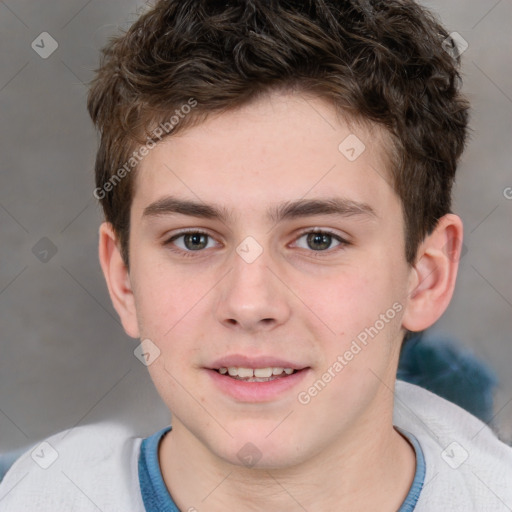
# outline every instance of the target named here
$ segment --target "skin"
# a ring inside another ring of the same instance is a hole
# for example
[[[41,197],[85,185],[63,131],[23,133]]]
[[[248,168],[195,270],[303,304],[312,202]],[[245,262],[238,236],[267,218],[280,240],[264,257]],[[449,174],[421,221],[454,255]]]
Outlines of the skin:
[[[165,139],[143,160],[137,176],[131,213],[130,270],[122,261],[116,236],[107,222],[100,227],[100,260],[113,303],[129,336],[151,340],[161,353],[148,368],[156,388],[171,412],[173,428],[160,445],[159,454],[163,479],[180,510],[302,511],[363,510],[397,511],[411,486],[415,469],[415,454],[408,442],[392,427],[393,392],[400,345],[406,328],[417,332],[433,324],[445,310],[453,293],[463,225],[457,215],[445,215],[419,248],[416,263],[411,267],[405,260],[404,226],[400,200],[390,186],[385,149],[389,143],[382,129],[344,122],[323,99],[295,93],[274,93],[240,109],[209,117],[205,122]],[[204,366],[227,354],[270,355],[300,362],[310,370],[298,387],[264,403],[247,403],[225,395],[214,385]],[[327,199],[335,196],[370,206],[375,215],[312,215],[272,222],[266,211],[278,204],[304,199]],[[402,309],[308,404],[299,403],[297,395],[317,381],[350,346],[353,340],[397,302]],[[231,214],[224,221],[180,214],[142,215],[146,207],[166,195],[216,206]],[[206,248],[191,251],[182,237],[166,244],[170,238],[189,228],[210,234]],[[337,147],[350,134],[355,134],[367,147],[355,161],[349,161]],[[235,250],[248,235],[256,240],[263,252],[249,264]],[[316,229],[331,231],[349,244],[327,238],[326,246],[308,245],[306,231]],[[262,456],[254,467],[245,467],[236,454],[250,441]]]

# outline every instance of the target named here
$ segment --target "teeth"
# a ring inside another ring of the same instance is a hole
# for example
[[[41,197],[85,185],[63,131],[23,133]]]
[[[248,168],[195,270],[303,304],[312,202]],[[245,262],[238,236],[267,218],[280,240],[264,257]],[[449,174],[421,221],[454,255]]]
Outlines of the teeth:
[[[273,375],[273,369],[268,367],[269,368],[264,368],[254,369],[254,376],[260,378],[267,378]]]
[[[238,376],[242,378],[249,378],[254,376],[254,372],[253,369],[247,368],[238,368],[237,371]]]
[[[255,377],[258,378],[268,378],[272,376],[280,375],[284,372],[288,375],[292,374],[295,370],[291,368],[274,367],[258,368],[254,369],[241,367],[229,367],[227,368],[223,367],[218,370],[222,375],[228,374],[232,377],[249,378]]]

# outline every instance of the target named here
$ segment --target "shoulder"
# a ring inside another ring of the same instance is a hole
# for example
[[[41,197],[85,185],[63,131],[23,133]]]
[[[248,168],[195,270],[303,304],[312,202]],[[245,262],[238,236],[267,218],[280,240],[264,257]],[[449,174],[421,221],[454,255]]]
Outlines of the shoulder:
[[[417,508],[418,512],[434,509],[445,510],[479,510],[491,512],[512,509],[512,448],[499,440],[491,429],[480,420],[458,406],[420,387],[397,380],[395,391],[394,424],[411,433],[417,438],[424,453],[426,465],[426,473],[424,485]]]
[[[140,494],[137,466],[141,440],[127,427],[118,423],[105,422],[97,424],[75,427],[56,434],[39,443],[23,454],[13,465],[0,484],[0,508],[14,512],[30,510],[61,512],[72,510],[78,512],[85,512],[101,510],[119,512],[128,510],[139,511],[144,510]]]

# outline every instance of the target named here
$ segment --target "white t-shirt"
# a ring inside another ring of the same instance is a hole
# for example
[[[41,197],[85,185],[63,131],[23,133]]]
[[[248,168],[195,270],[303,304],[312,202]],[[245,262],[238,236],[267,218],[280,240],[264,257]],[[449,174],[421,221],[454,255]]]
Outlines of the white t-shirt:
[[[13,465],[0,484],[0,512],[145,512],[138,477],[138,461],[142,439],[125,426],[115,423],[106,422],[92,425],[81,426],[58,433],[24,454]],[[417,437],[424,454],[426,466],[425,480],[414,512],[512,512],[512,448],[501,442],[485,424],[459,407],[415,385],[397,381],[395,397],[394,424]]]

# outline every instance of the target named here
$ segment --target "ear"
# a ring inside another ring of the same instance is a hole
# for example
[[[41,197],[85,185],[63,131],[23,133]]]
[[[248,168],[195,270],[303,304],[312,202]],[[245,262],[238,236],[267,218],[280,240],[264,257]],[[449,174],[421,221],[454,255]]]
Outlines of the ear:
[[[99,231],[99,260],[113,305],[120,317],[124,330],[130,337],[139,338],[139,332],[136,314],[135,302],[128,269],[122,258],[116,235],[110,223],[105,222],[101,224]]]
[[[407,304],[402,322],[404,328],[414,332],[421,331],[429,327],[439,319],[448,306],[453,294],[462,247],[463,227],[461,219],[453,214],[448,214],[439,219],[437,226],[431,234],[427,236],[418,249],[415,263],[411,271]]]

